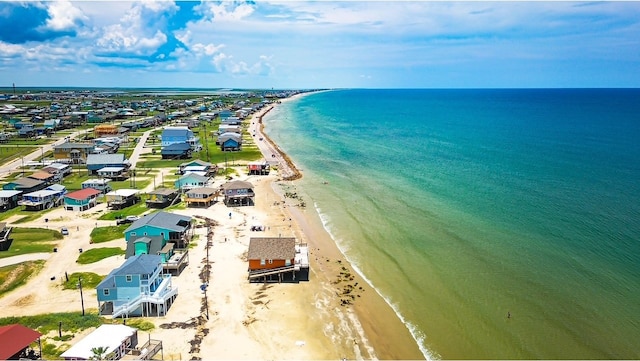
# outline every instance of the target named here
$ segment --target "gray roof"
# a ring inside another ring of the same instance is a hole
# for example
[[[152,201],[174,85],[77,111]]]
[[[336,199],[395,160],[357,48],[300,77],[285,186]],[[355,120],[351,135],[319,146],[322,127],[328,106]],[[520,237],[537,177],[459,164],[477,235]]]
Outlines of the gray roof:
[[[168,195],[170,195],[178,192],[178,190],[177,189],[165,188],[158,188],[158,189],[148,192],[148,194]]]
[[[193,160],[180,164],[180,167],[185,167],[194,165],[205,166],[210,166],[213,164],[199,159],[194,159],[196,160]]]
[[[295,256],[295,238],[287,237],[263,237],[259,238],[251,238],[250,240],[247,259],[252,260],[263,259],[280,260],[293,259]]]
[[[178,232],[184,231],[189,227],[192,217],[163,211],[160,211],[155,213],[146,215],[137,220],[129,227],[124,231],[126,232],[133,231],[146,225],[149,225]]]
[[[8,183],[13,183],[22,187],[25,187],[30,188],[38,186],[44,183],[43,181],[31,178],[25,178],[19,178],[14,180]]]
[[[237,180],[233,181],[231,181],[226,183],[222,185],[223,190],[238,189],[253,189],[253,185],[249,182]]]
[[[126,162],[125,155],[117,153],[115,154],[89,154],[87,158],[86,163],[88,165],[115,164],[123,164]]]
[[[187,193],[187,197],[188,196],[191,194],[204,194],[209,195],[213,194],[217,192],[217,189],[206,187],[197,187],[199,188],[194,188],[190,189]]]
[[[127,259],[134,256],[135,252],[135,243],[140,242],[149,243],[149,249],[148,254],[153,255],[157,255],[161,249],[163,245],[163,236],[142,236],[144,237],[139,237],[131,240],[127,242],[125,257]]]
[[[77,143],[67,142],[56,146],[54,146],[54,149],[93,149],[94,145],[90,143]]]
[[[186,179],[190,179],[188,178],[194,179],[201,182],[206,182],[210,179],[208,177],[199,175],[195,173],[191,172],[189,172],[179,178],[179,181]]]
[[[152,274],[156,268],[161,264],[161,255],[144,254],[142,255],[134,256],[129,258],[119,267],[113,270],[106,276],[104,280],[100,282],[96,288],[98,289],[115,287],[115,276],[124,275]]]

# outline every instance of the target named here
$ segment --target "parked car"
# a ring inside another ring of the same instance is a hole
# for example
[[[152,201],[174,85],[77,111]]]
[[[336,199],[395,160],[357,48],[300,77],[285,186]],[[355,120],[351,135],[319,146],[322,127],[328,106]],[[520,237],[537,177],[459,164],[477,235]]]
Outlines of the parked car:
[[[127,216],[124,218],[118,219],[116,220],[116,224],[119,225],[125,224],[132,223],[139,219],[139,217],[137,216]]]
[[[61,234],[65,236],[70,234],[69,233],[69,232],[67,228],[66,227],[62,227],[61,230]]]

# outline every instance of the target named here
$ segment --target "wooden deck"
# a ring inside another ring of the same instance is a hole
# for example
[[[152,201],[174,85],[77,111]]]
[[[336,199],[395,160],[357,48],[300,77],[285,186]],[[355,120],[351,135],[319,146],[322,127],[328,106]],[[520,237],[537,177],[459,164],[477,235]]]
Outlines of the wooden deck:
[[[175,275],[179,275],[184,268],[188,265],[189,261],[188,249],[175,249],[173,255],[167,262],[163,263],[163,269],[173,274],[172,271],[175,271]]]
[[[126,353],[120,360],[149,360],[153,359],[156,354],[161,353],[161,359],[164,359],[162,341],[158,340],[149,339],[144,345],[137,347],[133,349],[126,349]]]

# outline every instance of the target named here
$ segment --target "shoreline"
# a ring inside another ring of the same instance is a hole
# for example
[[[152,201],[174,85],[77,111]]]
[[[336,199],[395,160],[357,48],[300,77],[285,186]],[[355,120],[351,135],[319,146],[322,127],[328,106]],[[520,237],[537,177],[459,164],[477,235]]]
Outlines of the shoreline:
[[[422,359],[426,358],[417,341],[409,329],[409,325],[405,324],[396,311],[371,283],[363,276],[358,268],[351,264],[337,244],[323,222],[317,209],[306,207],[302,208],[293,206],[289,208],[302,233],[308,236],[313,234],[316,238],[314,243],[319,255],[325,257],[325,261],[336,258],[337,264],[319,261],[316,265],[321,269],[313,271],[319,274],[340,274],[346,264],[352,271],[353,282],[363,290],[349,307],[353,307],[356,318],[355,322],[362,328],[362,336],[370,345],[379,359]],[[283,178],[284,181],[299,180],[303,176],[289,156],[264,132],[265,126],[263,119],[274,107],[271,107],[259,117],[260,131],[276,150],[285,160],[285,164],[294,169],[286,173],[298,175],[292,179]],[[284,100],[290,101],[313,93],[302,93]],[[272,187],[283,186],[282,182],[274,181]],[[291,182],[296,190],[300,188],[296,182]],[[328,277],[324,282],[332,282]],[[307,194],[303,198],[311,198]],[[384,325],[383,330],[379,325]],[[313,202],[304,202],[310,204]]]

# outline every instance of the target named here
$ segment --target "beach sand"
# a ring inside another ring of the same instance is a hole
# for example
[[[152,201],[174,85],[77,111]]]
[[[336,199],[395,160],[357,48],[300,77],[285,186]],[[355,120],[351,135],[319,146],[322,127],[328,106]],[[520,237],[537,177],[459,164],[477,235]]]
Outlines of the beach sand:
[[[206,209],[187,209],[174,211],[181,214],[209,218],[217,223],[208,242],[207,227],[195,228],[197,238],[189,251],[189,266],[172,281],[179,289],[179,294],[166,316],[146,318],[157,326],[148,333],[140,332],[139,339],[144,340],[149,337],[163,341],[164,360],[193,359],[422,359],[422,355],[410,333],[391,308],[349,265],[323,226],[316,212],[309,207],[300,207],[300,198],[284,198],[284,189],[296,192],[296,181],[284,181],[294,173],[287,166],[287,161],[267,138],[261,146],[266,159],[278,164],[278,169],[267,176],[247,176],[243,164],[236,167],[240,175],[235,178],[250,181],[255,186],[256,206],[227,208],[221,201]],[[78,290],[62,290],[59,283],[65,272],[93,272],[104,275],[124,262],[124,256],[111,257],[93,264],[79,265],[75,263],[80,248],[125,247],[123,238],[99,245],[89,244],[89,234],[94,226],[113,225],[114,221],[95,221],[105,206],[101,205],[82,214],[58,209],[48,213],[49,222],[45,223],[43,217],[28,225],[35,227],[68,227],[71,232],[58,246],[58,252],[48,255],[44,269],[26,285],[0,298],[0,317],[81,310]],[[296,237],[298,241],[309,245],[311,268],[308,281],[274,283],[248,282],[246,258],[250,237]],[[95,290],[84,289],[85,308],[97,309]],[[251,119],[257,139],[264,136],[258,126],[258,118],[271,108],[265,108]],[[209,274],[205,309],[205,294],[199,287],[206,281],[207,253]],[[267,228],[261,232],[251,231],[251,225],[261,224]],[[66,344],[73,344],[81,338],[77,335]],[[221,185],[225,180],[216,179],[215,186]]]

